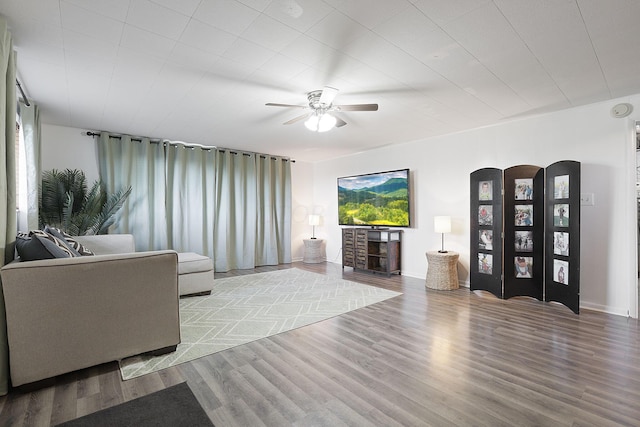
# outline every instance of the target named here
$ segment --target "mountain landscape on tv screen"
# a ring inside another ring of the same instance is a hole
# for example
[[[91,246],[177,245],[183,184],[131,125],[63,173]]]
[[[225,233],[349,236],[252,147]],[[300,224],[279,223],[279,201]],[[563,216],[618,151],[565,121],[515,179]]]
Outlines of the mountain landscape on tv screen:
[[[409,210],[408,179],[395,177],[387,180],[380,184],[367,185],[367,179],[361,179],[363,187],[357,188],[346,188],[340,185],[340,180],[338,190],[339,224],[344,225],[398,226],[409,227]]]

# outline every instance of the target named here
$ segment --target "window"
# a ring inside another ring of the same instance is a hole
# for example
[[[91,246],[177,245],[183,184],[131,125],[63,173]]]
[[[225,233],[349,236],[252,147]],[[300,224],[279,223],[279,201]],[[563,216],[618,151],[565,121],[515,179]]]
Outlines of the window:
[[[24,137],[22,133],[22,129],[19,122],[16,125],[15,147],[16,175],[16,200],[17,226],[18,230],[28,230],[28,220],[27,181],[26,156],[24,146]]]

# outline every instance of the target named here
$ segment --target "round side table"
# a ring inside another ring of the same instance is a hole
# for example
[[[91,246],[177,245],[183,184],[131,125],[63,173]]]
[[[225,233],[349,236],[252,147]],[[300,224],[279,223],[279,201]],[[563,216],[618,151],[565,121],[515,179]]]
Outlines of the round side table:
[[[427,251],[426,255],[428,266],[426,278],[426,287],[431,289],[442,290],[453,290],[459,288],[457,269],[457,265],[459,253],[451,251],[443,253],[436,251]]]
[[[320,263],[324,262],[322,255],[322,239],[304,239],[304,248],[303,263]]]

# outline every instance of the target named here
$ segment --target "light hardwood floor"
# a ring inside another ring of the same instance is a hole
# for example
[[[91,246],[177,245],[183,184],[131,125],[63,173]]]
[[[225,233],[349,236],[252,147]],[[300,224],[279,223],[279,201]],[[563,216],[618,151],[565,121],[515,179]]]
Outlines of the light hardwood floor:
[[[28,393],[13,392],[0,399],[0,426],[47,426],[71,419],[186,381],[216,426],[440,426],[452,425],[495,426],[589,426],[640,425],[640,328],[637,320],[585,310],[577,316],[563,306],[526,299],[501,300],[463,288],[453,291],[425,290],[424,280],[399,276],[387,277],[353,272],[336,264],[297,264],[218,274],[215,278],[294,267],[403,292],[404,295],[321,322],[267,338],[132,380],[122,381],[115,362],[61,376],[50,386]]]

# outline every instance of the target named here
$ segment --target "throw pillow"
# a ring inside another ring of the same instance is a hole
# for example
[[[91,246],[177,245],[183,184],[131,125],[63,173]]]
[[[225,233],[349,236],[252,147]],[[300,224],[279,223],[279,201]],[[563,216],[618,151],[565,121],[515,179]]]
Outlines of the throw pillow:
[[[77,241],[69,234],[59,229],[54,227],[46,226],[44,231],[50,234],[67,243],[68,247],[77,253],[81,256],[91,256],[95,255],[91,250]]]
[[[65,239],[60,230],[46,226],[45,225],[44,232],[56,238],[56,242],[58,242],[62,244],[71,252],[72,256],[77,257],[82,255],[68,243]]]
[[[29,234],[32,239],[35,238],[39,241],[46,250],[51,254],[53,258],[66,258],[80,256],[75,254],[71,250],[67,247],[66,243],[62,241],[56,237],[41,230],[32,230]]]
[[[28,233],[18,232],[16,238],[16,249],[21,261],[29,261],[55,258],[43,245],[37,238],[32,238]]]

